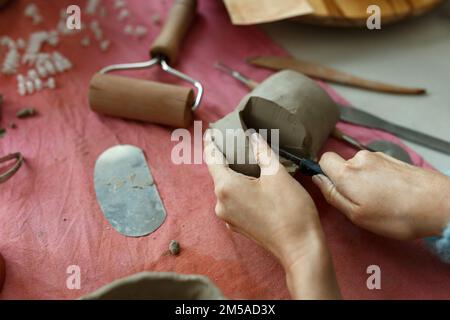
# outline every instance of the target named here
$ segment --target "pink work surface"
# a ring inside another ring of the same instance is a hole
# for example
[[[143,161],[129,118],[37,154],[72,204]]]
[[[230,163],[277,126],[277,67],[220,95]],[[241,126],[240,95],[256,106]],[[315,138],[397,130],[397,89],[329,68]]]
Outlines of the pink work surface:
[[[145,39],[137,40],[123,34],[123,23],[118,22],[112,8],[112,1],[108,2],[109,16],[100,20],[107,38],[112,39],[112,46],[107,53],[100,52],[97,41],[87,48],[80,47],[81,34],[63,37],[58,49],[74,62],[74,70],[57,77],[57,89],[23,97],[18,97],[15,78],[2,76],[0,89],[5,97],[3,127],[14,120],[19,127],[0,139],[0,155],[21,151],[27,162],[12,179],[0,186],[0,251],[6,260],[7,276],[1,299],[73,299],[90,292],[116,279],[142,271],[173,271],[181,273],[206,275],[219,286],[227,297],[237,299],[289,299],[283,270],[272,256],[253,242],[228,230],[214,214],[215,198],[212,181],[205,165],[174,165],[171,161],[171,128],[101,116],[89,110],[87,96],[89,79],[100,67],[114,63],[147,60],[149,44],[161,29],[150,22],[152,14],[159,12],[164,20],[171,1],[128,1],[134,21],[147,24],[150,31]],[[450,298],[450,268],[426,250],[421,242],[403,242],[385,239],[354,226],[339,212],[327,205],[310,178],[298,178],[313,196],[319,210],[344,298],[351,299]],[[247,92],[246,88],[212,66],[219,59],[261,82],[270,72],[247,66],[244,61],[246,57],[256,55],[287,55],[256,27],[236,27],[231,25],[221,1],[202,0],[199,7],[199,15],[184,44],[177,67],[203,83],[206,91],[203,103],[195,118],[203,121],[203,127],[230,112]],[[118,144],[132,144],[144,150],[167,211],[167,220],[156,232],[144,238],[128,238],[115,231],[104,217],[96,200],[93,183],[93,170],[96,159],[104,150]],[[0,13],[0,33],[14,37],[25,36],[31,31],[55,26],[61,9],[77,1],[37,1],[45,20],[41,27],[34,27],[22,14],[27,1],[21,0]],[[340,124],[342,130],[365,142],[380,138],[400,142],[388,134],[355,126]],[[374,264],[380,266],[382,271],[381,290],[368,290],[366,268]],[[81,290],[69,290],[66,285],[67,267],[75,264],[81,268]],[[322,149],[337,152],[346,158],[353,157],[355,150],[331,138]],[[26,106],[35,106],[39,112],[39,117],[22,120],[15,119],[15,111]],[[137,72],[139,77],[161,81],[174,81],[158,70]],[[171,239],[179,241],[183,249],[177,258],[166,253]],[[409,152],[417,165],[429,167],[417,154]],[[325,87],[335,99],[341,99],[329,88]]]

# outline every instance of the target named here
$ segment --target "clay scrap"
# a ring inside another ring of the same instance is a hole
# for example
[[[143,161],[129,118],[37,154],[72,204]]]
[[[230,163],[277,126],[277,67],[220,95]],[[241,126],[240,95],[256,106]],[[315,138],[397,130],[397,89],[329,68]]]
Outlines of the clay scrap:
[[[37,114],[36,110],[33,108],[24,108],[22,109],[21,109],[17,112],[16,116],[21,119],[32,117],[36,116]]]
[[[187,275],[168,272],[142,272],[115,281],[81,298],[84,300],[156,300],[160,299],[187,300],[223,300],[224,296],[211,280],[204,276],[198,275]]]
[[[169,250],[170,254],[175,256],[179,255],[180,251],[180,244],[176,240],[172,240],[169,245]]]
[[[217,146],[225,155],[232,169],[246,175],[258,177],[260,172],[253,155],[249,139],[244,131],[251,129],[258,131],[262,129],[279,129],[279,147],[301,158],[314,159],[339,119],[339,110],[327,93],[311,79],[297,72],[286,70],[272,75],[251,92],[243,98],[235,110],[218,121],[210,125],[213,130],[212,135]],[[270,144],[270,132],[267,138]]]

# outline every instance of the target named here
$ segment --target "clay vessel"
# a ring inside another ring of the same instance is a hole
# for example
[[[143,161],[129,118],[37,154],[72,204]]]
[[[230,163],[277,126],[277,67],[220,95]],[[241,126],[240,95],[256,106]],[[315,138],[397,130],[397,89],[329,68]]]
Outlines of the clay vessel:
[[[199,275],[185,275],[169,272],[142,272],[115,281],[81,298],[89,300],[188,300],[222,300],[224,298],[221,292],[207,277]]]
[[[242,99],[240,103],[234,111],[218,121],[209,126],[218,130],[212,132],[213,139],[219,148],[225,155],[232,169],[243,174],[255,177],[259,177],[259,168],[254,159],[249,139],[244,133],[248,129],[279,129],[279,141],[280,147],[300,157],[311,159],[315,159],[318,153],[339,119],[339,110],[334,102],[326,92],[315,82],[302,74],[293,71],[285,70],[272,75]],[[271,133],[269,133],[266,137],[270,144]],[[237,161],[245,159],[244,163]],[[230,143],[234,138],[234,144]]]

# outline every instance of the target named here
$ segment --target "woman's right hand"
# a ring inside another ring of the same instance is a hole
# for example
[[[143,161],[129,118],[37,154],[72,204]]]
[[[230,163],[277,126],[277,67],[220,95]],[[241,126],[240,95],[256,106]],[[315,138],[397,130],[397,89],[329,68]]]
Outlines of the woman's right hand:
[[[360,151],[351,159],[347,161],[334,153],[325,153],[320,160],[320,165],[328,177],[322,175],[313,177],[313,180],[329,203],[344,213],[352,222],[361,227],[380,235],[397,239],[413,239],[431,236],[439,236],[450,221],[450,179],[440,173],[410,165],[395,159],[382,153],[374,153],[367,151]]]

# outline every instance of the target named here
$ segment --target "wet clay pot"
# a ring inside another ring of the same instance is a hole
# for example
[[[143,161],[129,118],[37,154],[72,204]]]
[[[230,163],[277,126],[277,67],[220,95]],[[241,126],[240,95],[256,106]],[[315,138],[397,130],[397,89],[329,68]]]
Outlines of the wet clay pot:
[[[314,159],[323,145],[339,119],[339,110],[334,102],[324,90],[311,79],[297,72],[285,70],[277,73],[268,78],[250,93],[245,96],[234,111],[218,121],[210,125],[213,129],[212,136],[219,149],[224,153],[232,169],[243,174],[255,177],[259,177],[259,168],[255,161],[248,136],[244,132],[248,129],[279,129],[279,147],[300,157]],[[267,136],[269,143],[271,137],[270,132]],[[234,143],[230,143],[230,139],[234,139]]]
[[[88,300],[184,300],[222,300],[224,298],[221,292],[207,277],[199,275],[185,275],[169,272],[143,272],[117,280],[81,298]]]

